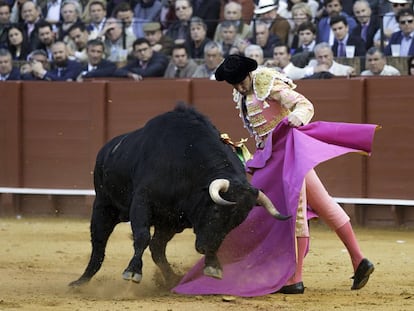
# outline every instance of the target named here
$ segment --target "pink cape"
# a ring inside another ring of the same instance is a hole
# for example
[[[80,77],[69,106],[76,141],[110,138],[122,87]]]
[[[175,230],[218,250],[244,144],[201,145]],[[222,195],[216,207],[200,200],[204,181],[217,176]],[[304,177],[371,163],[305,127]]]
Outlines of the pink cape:
[[[251,184],[262,190],[272,201],[282,214],[293,216],[287,222],[274,219],[261,207],[255,207],[244,222],[228,234],[221,246],[217,254],[223,269],[223,276],[221,280],[203,275],[204,257],[187,273],[172,292],[195,295],[208,294],[222,294],[248,297],[264,295],[278,291],[295,272],[295,242],[294,238],[295,218],[301,186],[307,172],[320,163],[338,156],[351,152],[361,152],[365,154],[370,154],[376,125],[327,122],[316,122],[297,128],[291,128],[285,119],[275,129],[266,141],[266,147],[262,150],[257,150],[253,159],[247,162],[247,170],[253,173]]]

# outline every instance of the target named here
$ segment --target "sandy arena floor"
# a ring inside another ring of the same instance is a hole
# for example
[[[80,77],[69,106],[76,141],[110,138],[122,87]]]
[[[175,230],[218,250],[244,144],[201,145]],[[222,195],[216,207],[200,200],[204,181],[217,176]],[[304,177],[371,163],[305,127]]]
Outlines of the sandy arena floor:
[[[352,270],[348,255],[335,235],[325,227],[318,224],[312,224],[311,250],[306,260],[304,281],[306,288],[304,295],[289,295],[277,294],[252,298],[237,298],[231,301],[224,301],[222,296],[184,296],[173,294],[160,285],[161,277],[151,260],[147,250],[144,256],[144,278],[141,284],[135,284],[122,280],[121,275],[132,254],[129,224],[122,224],[117,227],[108,244],[106,259],[102,268],[87,286],[72,291],[67,285],[71,281],[77,279],[83,271],[90,256],[89,229],[89,220],[59,219],[0,219],[0,310],[34,310],[38,311],[55,310],[100,310],[190,311],[205,310],[224,310],[228,311],[253,310],[259,311],[276,310],[308,311],[317,310],[358,310],[395,311],[414,310],[414,231],[401,229],[385,230],[358,228],[356,231],[365,255],[375,263],[376,269],[366,287],[359,291],[350,291]],[[200,256],[194,251],[194,237],[192,231],[188,230],[174,238],[168,249],[168,258],[178,271],[182,273],[189,269]]]

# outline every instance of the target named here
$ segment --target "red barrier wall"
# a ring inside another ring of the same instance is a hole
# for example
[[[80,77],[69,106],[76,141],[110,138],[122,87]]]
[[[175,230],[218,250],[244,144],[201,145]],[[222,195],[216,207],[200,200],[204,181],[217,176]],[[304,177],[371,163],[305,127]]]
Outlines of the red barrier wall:
[[[366,80],[366,89],[368,95],[366,99],[367,121],[381,125],[382,129],[378,131],[375,139],[374,154],[368,163],[367,182],[367,195],[373,197],[392,198],[413,199],[414,195],[414,166],[413,162],[414,158],[414,124],[413,120],[414,110],[414,78],[399,78],[397,77],[392,80],[378,78],[374,78]]]
[[[0,84],[0,185],[16,186],[20,186],[21,172],[20,160],[22,151],[21,138],[21,83],[15,82],[4,82]]]
[[[108,139],[115,136],[141,127],[151,118],[159,114],[170,110],[175,106],[177,102],[182,101],[187,103],[191,103],[191,93],[190,80],[151,79],[138,82],[130,81],[112,81],[108,83],[107,88],[108,94],[106,119],[107,129],[106,137]]]
[[[23,110],[22,115],[22,142],[23,146],[22,155],[22,162],[23,176],[21,186],[27,187],[54,188],[92,188],[91,178],[93,169],[93,163],[98,149],[103,142],[103,132],[104,126],[103,119],[104,105],[106,98],[106,84],[102,82],[84,83],[86,84],[58,82],[52,84],[37,82],[23,84],[22,95]]]
[[[13,187],[92,188],[92,174],[96,153],[104,142],[117,135],[143,126],[151,117],[174,108],[177,101],[183,101],[194,105],[209,117],[220,131],[228,133],[234,140],[249,137],[248,147],[254,151],[254,140],[243,127],[232,99],[232,87],[226,84],[204,79],[182,80],[151,79],[138,82],[128,80],[94,81],[81,83],[57,82],[0,82],[0,186]],[[411,134],[414,130],[411,117],[414,111],[412,85],[413,77],[389,78],[314,80],[297,81],[297,90],[309,98],[315,105],[315,120],[380,123],[383,127],[376,135],[373,156],[368,159],[359,155],[348,155],[320,165],[317,170],[331,194],[337,196],[351,196],[413,199],[414,175],[412,161],[413,148]],[[82,197],[28,196],[15,196],[4,194],[0,196],[0,215],[20,213],[29,214],[43,214],[90,215],[91,200]]]

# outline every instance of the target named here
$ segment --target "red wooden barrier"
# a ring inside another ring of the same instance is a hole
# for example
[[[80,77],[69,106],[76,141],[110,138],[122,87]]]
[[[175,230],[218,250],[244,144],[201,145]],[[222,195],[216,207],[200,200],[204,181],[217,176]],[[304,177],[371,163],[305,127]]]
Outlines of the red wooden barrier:
[[[367,188],[367,195],[374,197],[386,197],[393,198],[412,199],[414,195],[414,169],[413,158],[414,152],[414,137],[413,139],[414,127],[413,117],[414,111],[414,78],[403,78],[388,79],[374,78],[366,80],[367,99],[366,97],[367,121],[380,124],[383,128],[376,134],[375,145],[375,152],[368,163]]]
[[[232,87],[226,84],[204,79],[185,80],[159,79],[149,79],[139,82],[126,80],[96,81],[80,83],[56,82],[10,82],[0,83],[0,186],[11,187],[38,187],[79,189],[92,189],[92,174],[96,153],[103,143],[116,135],[141,127],[152,117],[173,108],[178,101],[183,101],[194,105],[209,117],[221,132],[226,132],[235,140],[249,136],[249,147],[254,151],[254,141],[243,127],[232,99]],[[412,122],[413,107],[412,77],[388,78],[313,80],[297,81],[298,91],[306,96],[314,103],[316,112],[313,120],[380,123],[383,127],[376,135],[373,157],[367,159],[358,155],[350,155],[332,160],[319,166],[317,170],[332,195],[342,197],[350,196],[413,199],[414,179],[414,167],[412,163],[413,146],[411,135],[414,126]],[[91,199],[85,201],[84,197],[18,195],[0,194],[0,215],[20,213],[29,214],[42,214],[89,215]],[[402,212],[396,206],[394,216],[414,220],[411,209],[406,209]],[[382,217],[377,209],[373,211],[378,220]],[[369,217],[372,209],[366,210]]]
[[[108,139],[115,136],[141,127],[151,118],[159,114],[171,110],[179,100],[190,104],[191,98],[190,80],[151,79],[138,82],[132,81],[112,81],[107,84],[107,115],[106,117],[107,131],[106,135]]]
[[[64,82],[48,83],[30,82],[23,85],[22,99],[23,105],[22,119],[23,125],[23,161],[22,165],[23,171],[23,177],[21,186],[27,187],[64,188],[88,188],[92,187],[91,178],[94,158],[98,149],[103,142],[103,108],[106,100],[105,91],[106,86],[105,82],[82,83],[68,83]]]
[[[4,82],[0,84],[0,184],[12,186],[20,186],[21,173],[20,160],[22,151],[21,136],[21,83],[17,82]]]
[[[21,135],[21,83],[11,82],[0,83],[0,184],[12,186],[20,186],[21,174],[21,156],[22,152]],[[0,196],[0,215],[5,214],[15,214],[16,201],[15,196],[8,194],[4,194]]]

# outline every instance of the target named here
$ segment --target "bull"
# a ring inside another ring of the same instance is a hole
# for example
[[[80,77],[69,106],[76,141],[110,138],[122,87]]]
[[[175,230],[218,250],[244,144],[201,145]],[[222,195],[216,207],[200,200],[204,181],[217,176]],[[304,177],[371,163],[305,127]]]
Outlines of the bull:
[[[167,244],[176,233],[180,233],[186,228],[193,228],[196,238],[195,247],[198,252],[205,255],[204,274],[216,278],[222,278],[222,270],[216,253],[226,235],[245,220],[252,208],[257,205],[263,206],[274,217],[281,220],[289,218],[280,214],[267,197],[248,182],[243,165],[231,147],[221,141],[219,132],[207,118],[192,108],[181,104],[172,111],[160,115],[148,121],[143,128],[114,138],[103,146],[98,153],[94,173],[94,185],[96,194],[90,223],[92,251],[88,265],[79,279],[70,283],[71,287],[87,283],[99,270],[104,260],[106,244],[117,223],[130,221],[132,231],[134,254],[122,276],[126,280],[140,282],[142,278],[142,256],[145,249],[149,246],[153,262],[159,267],[166,282],[171,284],[177,280],[177,276],[172,269],[165,254]],[[154,229],[152,237],[150,230],[151,225]]]

